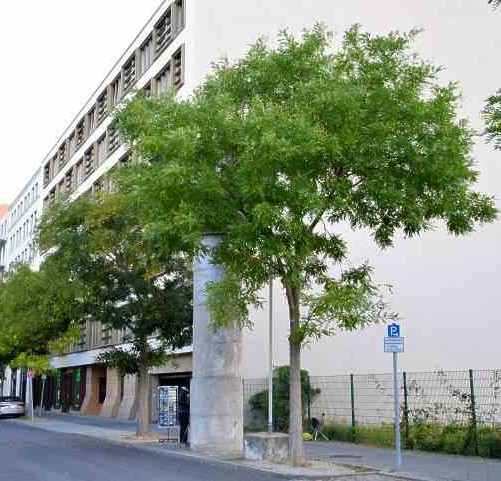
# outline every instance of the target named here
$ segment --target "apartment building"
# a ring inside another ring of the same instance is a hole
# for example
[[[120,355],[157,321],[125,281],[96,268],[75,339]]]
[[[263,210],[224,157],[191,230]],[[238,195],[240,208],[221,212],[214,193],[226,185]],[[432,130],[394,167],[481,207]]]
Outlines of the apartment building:
[[[34,237],[36,227],[40,219],[42,207],[40,170],[38,168],[11,204],[3,210],[3,218],[0,214],[0,277],[21,263],[29,264],[32,269],[38,269],[40,260]],[[3,374],[3,381],[0,393],[7,395],[22,395],[25,383],[25,373],[20,370],[12,370],[7,366]]]
[[[6,251],[8,219],[8,204],[0,204],[0,282],[2,281],[6,268],[7,256]]]
[[[189,96],[210,71],[213,62],[221,58],[238,59],[261,35],[273,41],[280,29],[288,28],[296,34],[320,21],[338,34],[355,22],[375,33],[386,33],[393,30],[407,31],[419,24],[428,27],[416,47],[424,56],[448,67],[443,80],[463,80],[466,100],[464,113],[473,119],[474,126],[480,130],[479,115],[484,99],[498,88],[494,63],[471,57],[465,62],[465,52],[478,50],[494,57],[495,51],[488,53],[495,39],[501,42],[501,33],[491,12],[475,10],[475,21],[482,25],[482,32],[466,40],[462,32],[470,30],[469,7],[461,6],[462,15],[449,22],[455,11],[446,0],[426,0],[418,6],[389,0],[384,11],[361,0],[333,2],[304,0],[258,0],[242,2],[231,0],[166,0],[160,6],[65,130],[40,166],[39,183],[44,208],[62,194],[75,198],[83,193],[107,188],[106,173],[127,161],[128,153],[113,124],[113,109],[139,89],[154,97],[169,88],[176,88],[179,97]],[[365,232],[352,233],[348,227],[340,227],[353,250],[353,263],[369,259],[374,266],[378,281],[394,285],[393,305],[402,316],[408,352],[402,358],[403,368],[411,370],[473,368],[493,368],[497,366],[497,334],[501,334],[497,304],[497,273],[501,267],[498,249],[501,227],[497,222],[466,239],[449,238],[441,227],[417,239],[397,239],[392,251],[381,252]],[[102,367],[95,360],[109,346],[123,342],[122,333],[109,331],[90,321],[82,329],[81,342],[66,355],[52,359],[54,366],[60,369],[61,376],[48,384],[47,406],[127,419],[134,416],[135,379]],[[359,333],[342,334],[308,346],[304,353],[302,365],[316,375],[356,372],[380,372],[391,370],[390,360],[381,347],[385,326],[376,326]],[[264,377],[267,364],[267,308],[253,311],[254,330],[245,332],[241,374],[247,378]],[[188,386],[191,373],[191,348],[186,347],[167,365],[152,370],[152,400],[155,387],[161,384]],[[281,286],[275,281],[274,290],[275,345],[274,352],[275,365],[286,364],[288,360],[287,331],[287,311]],[[501,171],[494,169],[495,153],[479,141],[474,151],[481,172],[480,189],[500,197]],[[483,348],[472,356],[471,341],[479,331],[492,333],[482,338]],[[19,260],[26,248],[19,245],[11,254]],[[25,214],[19,214],[18,229],[26,220]]]

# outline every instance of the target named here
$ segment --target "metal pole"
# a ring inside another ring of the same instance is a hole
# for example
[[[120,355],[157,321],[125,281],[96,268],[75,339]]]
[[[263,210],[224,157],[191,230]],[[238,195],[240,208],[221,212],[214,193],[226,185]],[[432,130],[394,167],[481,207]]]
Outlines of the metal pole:
[[[352,441],[355,442],[356,440],[356,428],[355,407],[355,403],[354,382],[354,375],[350,373],[350,384],[351,406],[351,414],[352,436]]]
[[[473,437],[474,449],[475,455],[478,455],[478,447],[477,430],[476,407],[475,397],[474,384],[473,370],[470,368],[469,373],[471,404],[471,428]]]
[[[410,446],[409,415],[408,399],[407,378],[407,373],[403,371],[403,376],[404,398],[404,412],[405,434],[405,448],[408,449],[412,446]]]
[[[274,279],[270,278],[269,285],[269,343],[268,386],[268,432],[271,433],[273,432],[273,280]]]
[[[398,355],[395,351],[393,354],[393,370],[394,392],[394,412],[395,420],[394,418],[395,438],[395,469],[398,470],[401,468],[402,462],[401,444],[400,433],[400,404],[399,395],[398,370]]]

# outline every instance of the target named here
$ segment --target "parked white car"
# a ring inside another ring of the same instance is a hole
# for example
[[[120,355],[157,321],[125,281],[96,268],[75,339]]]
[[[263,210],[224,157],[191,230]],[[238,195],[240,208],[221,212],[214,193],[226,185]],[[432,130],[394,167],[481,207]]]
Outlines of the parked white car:
[[[0,397],[0,417],[19,417],[25,415],[25,405],[21,398],[12,396],[8,396],[4,397]]]

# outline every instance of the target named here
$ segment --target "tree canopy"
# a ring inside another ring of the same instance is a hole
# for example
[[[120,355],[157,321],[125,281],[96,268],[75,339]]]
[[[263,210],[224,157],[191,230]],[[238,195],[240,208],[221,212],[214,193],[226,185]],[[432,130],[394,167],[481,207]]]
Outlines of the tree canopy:
[[[6,365],[13,361],[25,367],[30,367],[31,363],[46,363],[46,358],[51,351],[58,351],[62,343],[67,343],[73,339],[75,331],[74,319],[78,318],[81,314],[79,303],[76,301],[78,289],[74,283],[67,283],[57,276],[51,266],[45,266],[39,271],[32,271],[28,265],[20,264],[10,271],[4,283],[0,284],[0,361]]]
[[[62,202],[50,209],[43,217],[40,227],[39,242],[44,251],[50,252],[45,262],[67,283],[76,282],[80,289],[77,296],[82,315],[76,321],[83,324],[88,319],[99,322],[107,328],[120,330],[125,333],[124,340],[127,346],[113,348],[101,356],[101,360],[127,374],[138,374],[139,393],[138,410],[138,434],[144,434],[149,428],[148,369],[153,366],[161,365],[166,360],[167,352],[190,344],[192,328],[192,298],[191,275],[187,267],[188,259],[178,254],[178,246],[171,243],[159,245],[145,232],[133,206],[125,203],[122,196],[116,193],[93,197],[86,195],[71,202]]]
[[[456,84],[441,85],[438,79],[440,69],[416,56],[411,49],[416,32],[373,36],[355,26],[347,31],[342,42],[333,48],[331,36],[319,25],[298,39],[286,32],[280,33],[276,49],[259,40],[239,62],[220,61],[203,85],[188,99],[178,100],[171,94],[156,100],[138,96],[118,116],[121,132],[143,162],[127,171],[119,184],[132,203],[142,207],[149,234],[163,238],[187,238],[193,243],[206,232],[222,232],[222,241],[214,253],[215,259],[226,267],[226,279],[210,288],[209,303],[217,323],[224,324],[234,319],[248,323],[248,306],[259,302],[259,291],[272,276],[282,281],[289,307],[291,367],[290,426],[292,461],[298,464],[302,461],[300,374],[300,345],[309,339],[343,330],[352,330],[392,318],[374,281],[370,265],[349,266],[349,249],[341,225],[369,231],[382,249],[391,246],[396,232],[411,237],[429,229],[438,220],[455,236],[472,231],[477,223],[493,221],[496,211],[491,198],[472,189],[478,177],[471,156],[472,132],[466,121],[457,117],[460,94]],[[342,266],[341,275],[333,275],[332,265]]]
[[[486,133],[488,141],[493,144],[495,149],[501,150],[501,89],[496,93],[488,98],[483,112],[486,125]]]

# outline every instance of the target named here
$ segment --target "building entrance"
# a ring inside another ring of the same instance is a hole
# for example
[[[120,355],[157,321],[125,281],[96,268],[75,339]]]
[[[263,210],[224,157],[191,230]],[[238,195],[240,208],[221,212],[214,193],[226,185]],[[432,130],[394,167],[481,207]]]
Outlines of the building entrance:
[[[179,388],[178,393],[178,420],[180,428],[180,441],[183,443],[187,443],[188,439],[190,415],[190,392],[191,372],[186,373],[172,374],[159,375],[159,386],[176,386]]]

